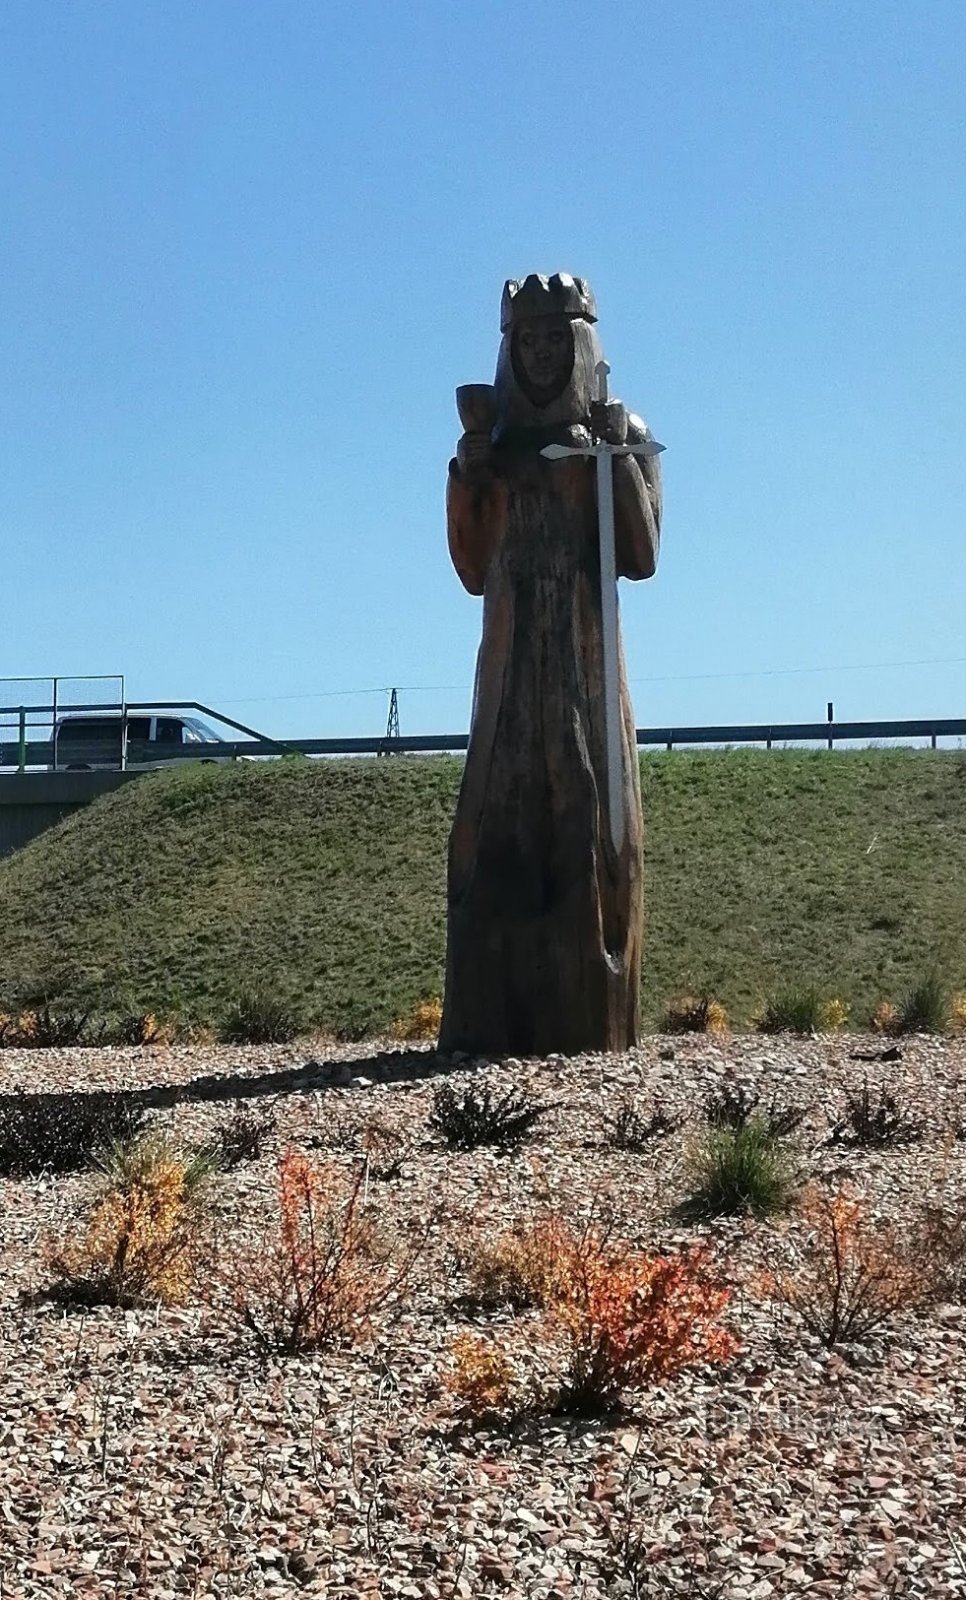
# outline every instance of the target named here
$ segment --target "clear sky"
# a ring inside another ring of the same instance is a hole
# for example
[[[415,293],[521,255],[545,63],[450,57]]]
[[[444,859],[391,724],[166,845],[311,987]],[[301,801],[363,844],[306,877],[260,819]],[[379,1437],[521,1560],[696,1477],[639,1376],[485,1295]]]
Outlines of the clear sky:
[[[666,442],[664,550],[655,580],[621,588],[625,643],[638,723],[814,718],[832,697],[840,717],[966,715],[966,293],[966,9],[961,0],[842,0],[510,1],[403,0],[4,0],[0,8],[0,505],[2,674],[125,672],[128,696],[209,700],[274,733],[380,732],[386,696],[341,693],[400,684],[403,732],[465,728],[481,613],[448,564],[443,505],[446,466],[458,432],[453,387],[493,377],[503,279],[561,268],[590,278],[614,389]]]

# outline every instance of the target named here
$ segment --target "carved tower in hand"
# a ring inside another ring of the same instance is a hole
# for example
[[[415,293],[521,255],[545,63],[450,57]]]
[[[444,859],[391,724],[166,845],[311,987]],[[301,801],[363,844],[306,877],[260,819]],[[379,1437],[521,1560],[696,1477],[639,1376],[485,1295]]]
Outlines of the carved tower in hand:
[[[624,1050],[638,1040],[642,916],[642,830],[638,757],[607,559],[602,589],[601,522],[594,453],[607,452],[616,575],[636,580],[653,576],[658,552],[661,498],[658,450],[645,424],[616,401],[598,398],[602,355],[594,327],[597,307],[587,282],[564,275],[532,276],[504,288],[495,385],[468,384],[456,392],[464,432],[449,470],[447,513],[450,554],[464,587],[485,600],[468,754],[449,848],[447,966],[440,1048],[499,1054]]]

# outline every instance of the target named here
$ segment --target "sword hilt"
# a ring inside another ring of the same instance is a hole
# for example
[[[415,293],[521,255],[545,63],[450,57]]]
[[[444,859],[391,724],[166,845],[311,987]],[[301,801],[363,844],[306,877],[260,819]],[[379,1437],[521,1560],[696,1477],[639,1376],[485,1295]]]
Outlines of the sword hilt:
[[[607,402],[609,398],[608,387],[608,378],[611,370],[609,364],[606,360],[602,360],[596,364],[595,371],[598,387],[597,399],[602,402]]]

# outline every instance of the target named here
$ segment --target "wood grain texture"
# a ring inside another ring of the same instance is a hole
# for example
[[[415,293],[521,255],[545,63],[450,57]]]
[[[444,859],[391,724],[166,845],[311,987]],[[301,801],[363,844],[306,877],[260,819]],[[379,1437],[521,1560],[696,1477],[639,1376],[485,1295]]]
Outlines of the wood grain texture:
[[[480,430],[477,387],[460,389],[460,411],[470,423],[448,468],[447,520],[450,555],[465,589],[483,597],[483,625],[468,753],[449,847],[447,961],[441,1048],[499,1055],[625,1049],[638,1039],[642,917],[642,821],[633,716],[620,652],[625,843],[615,854],[607,824],[603,647],[595,464],[584,457],[550,461],[539,453],[548,442],[586,445],[600,347],[589,316],[572,315],[560,336],[555,280],[529,279],[530,310],[550,287],[547,316],[506,321],[493,393],[492,427]],[[614,480],[617,571],[627,579],[647,578],[656,570],[662,495],[658,460],[617,457]],[[635,416],[627,418],[628,438],[642,440],[645,425]]]

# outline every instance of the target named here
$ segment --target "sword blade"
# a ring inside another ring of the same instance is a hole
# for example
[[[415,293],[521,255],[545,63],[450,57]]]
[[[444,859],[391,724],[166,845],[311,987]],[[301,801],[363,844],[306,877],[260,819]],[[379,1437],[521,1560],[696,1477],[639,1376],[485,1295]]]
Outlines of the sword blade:
[[[615,852],[619,853],[624,843],[625,823],[623,805],[623,751],[618,654],[618,607],[612,459],[609,452],[604,451],[596,456],[600,564],[605,722],[607,769],[607,809],[610,832]]]

